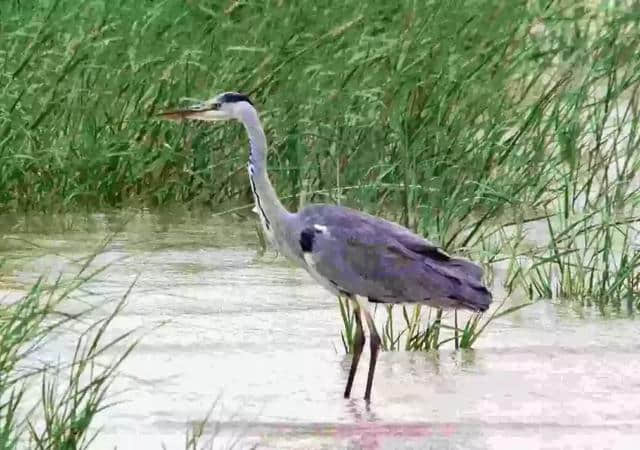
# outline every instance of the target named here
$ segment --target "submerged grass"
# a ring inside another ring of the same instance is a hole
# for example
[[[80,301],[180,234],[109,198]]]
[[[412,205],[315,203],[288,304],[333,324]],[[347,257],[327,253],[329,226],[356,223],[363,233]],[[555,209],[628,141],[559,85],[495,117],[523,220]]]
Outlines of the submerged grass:
[[[230,88],[250,93],[260,108],[272,150],[269,160],[273,180],[289,208],[314,200],[346,204],[390,217],[442,244],[448,250],[462,253],[487,264],[509,261],[508,292],[521,289],[535,297],[559,297],[600,306],[639,311],[638,258],[631,246],[639,196],[638,111],[640,17],[634,2],[517,1],[499,3],[491,0],[406,2],[368,1],[233,2],[168,0],[152,3],[97,0],[57,0],[49,2],[4,2],[0,22],[0,208],[6,210],[93,208],[128,205],[160,206],[174,202],[239,212],[252,203],[245,177],[245,137],[239,127],[167,126],[151,119],[156,111],[185,97],[206,97]],[[403,330],[393,329],[393,309],[383,334],[386,348],[400,348],[399,333],[405,333],[404,349],[425,349],[440,346],[440,312],[420,326],[421,310],[402,309]],[[455,318],[455,346],[471,345],[483,327],[475,316],[459,327]],[[527,226],[540,218],[546,222],[544,243],[526,231]],[[348,349],[352,323],[343,304],[344,343]]]

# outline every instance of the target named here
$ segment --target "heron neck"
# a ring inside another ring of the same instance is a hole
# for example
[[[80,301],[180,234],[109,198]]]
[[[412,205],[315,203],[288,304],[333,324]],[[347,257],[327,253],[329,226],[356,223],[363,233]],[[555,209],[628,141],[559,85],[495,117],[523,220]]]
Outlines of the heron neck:
[[[256,208],[266,232],[271,235],[277,230],[283,228],[285,220],[289,213],[281,203],[274,188],[269,179],[267,172],[267,144],[265,135],[256,113],[246,115],[242,120],[249,138],[250,144],[249,162],[248,167],[251,187],[256,205]]]

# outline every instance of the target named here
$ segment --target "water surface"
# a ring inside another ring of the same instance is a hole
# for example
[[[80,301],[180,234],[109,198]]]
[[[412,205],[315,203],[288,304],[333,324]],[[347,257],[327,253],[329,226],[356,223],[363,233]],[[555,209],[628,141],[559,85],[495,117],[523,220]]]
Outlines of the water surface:
[[[365,352],[351,401],[341,398],[350,360],[343,353],[339,337],[340,319],[335,300],[304,273],[269,251],[261,256],[252,222],[222,220],[209,215],[139,214],[125,216],[6,217],[0,220],[2,254],[7,257],[0,286],[6,300],[15,298],[43,272],[52,280],[58,274],[78,270],[86,256],[109,234],[116,233],[92,265],[112,264],[87,287],[82,301],[103,305],[97,314],[105,314],[133,281],[137,280],[125,310],[117,317],[110,332],[114,336],[136,328],[143,337],[135,352],[126,360],[112,392],[118,403],[102,415],[103,430],[94,448],[145,449],[184,448],[185,433],[191,422],[201,420],[211,410],[209,431],[216,429],[213,448],[251,447],[279,449],[336,448],[352,449],[495,448],[636,448],[640,439],[640,366],[637,322],[633,319],[601,317],[543,301],[493,323],[472,351],[455,352],[450,348],[428,353],[385,352],[380,355],[371,406],[362,401],[368,356]],[[37,356],[44,360],[70,357],[75,343],[68,331]],[[81,304],[71,302],[68,309],[81,308]],[[112,357],[125,347],[112,350]]]

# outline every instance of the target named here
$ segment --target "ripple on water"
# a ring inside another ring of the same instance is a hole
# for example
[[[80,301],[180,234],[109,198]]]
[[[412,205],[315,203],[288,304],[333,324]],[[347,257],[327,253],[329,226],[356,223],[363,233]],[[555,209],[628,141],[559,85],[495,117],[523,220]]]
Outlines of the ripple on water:
[[[113,389],[119,402],[103,415],[104,429],[95,448],[158,448],[163,441],[170,448],[183,448],[187,422],[202,419],[213,406],[211,420],[219,429],[215,449],[239,439],[245,444],[259,443],[261,448],[531,448],[636,448],[640,438],[640,365],[637,321],[620,318],[581,317],[569,308],[543,301],[493,323],[471,352],[381,353],[370,407],[362,402],[366,371],[362,368],[354,386],[354,400],[343,400],[342,391],[349,365],[339,342],[340,320],[335,301],[302,271],[271,255],[257,256],[252,225],[225,222],[207,217],[168,217],[146,214],[129,216],[128,223],[93,264],[111,264],[90,285],[81,301],[99,302],[120,297],[134,279],[138,279],[125,311],[114,320],[112,335],[140,327],[148,333],[125,363]],[[107,215],[75,223],[69,219],[47,225],[4,220],[5,238],[0,244],[20,257],[3,268],[10,275],[0,289],[15,295],[44,272],[56,273],[77,270],[87,252],[123,219]],[[62,335],[37,357],[54,360],[73,351],[74,341]]]

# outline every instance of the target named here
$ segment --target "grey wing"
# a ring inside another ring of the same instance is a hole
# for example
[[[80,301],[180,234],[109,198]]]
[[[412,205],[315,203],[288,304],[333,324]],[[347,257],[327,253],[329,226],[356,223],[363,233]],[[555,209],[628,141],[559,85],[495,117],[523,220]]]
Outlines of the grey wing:
[[[491,300],[491,295],[481,281],[482,269],[468,260],[452,258],[432,243],[423,239],[400,226],[353,210],[325,205],[316,205],[301,211],[301,218],[306,225],[301,234],[306,242],[304,258],[312,272],[327,280],[339,290],[368,297],[373,301],[387,303],[416,302],[445,307],[460,307],[475,310],[486,310]]]

